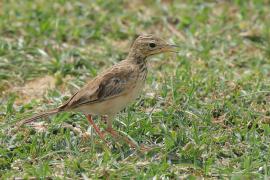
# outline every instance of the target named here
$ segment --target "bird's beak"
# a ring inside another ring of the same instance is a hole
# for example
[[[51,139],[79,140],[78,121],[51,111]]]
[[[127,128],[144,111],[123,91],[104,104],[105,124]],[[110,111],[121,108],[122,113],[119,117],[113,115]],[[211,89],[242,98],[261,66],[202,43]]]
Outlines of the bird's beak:
[[[161,49],[165,52],[175,52],[175,53],[179,52],[179,48],[181,48],[179,46],[170,44],[167,44]]]

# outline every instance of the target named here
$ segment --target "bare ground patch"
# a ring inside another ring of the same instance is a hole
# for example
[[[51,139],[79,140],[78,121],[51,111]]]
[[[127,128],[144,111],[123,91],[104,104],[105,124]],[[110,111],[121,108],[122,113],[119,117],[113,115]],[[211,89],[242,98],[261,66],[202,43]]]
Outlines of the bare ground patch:
[[[40,99],[42,96],[47,90],[55,88],[55,83],[56,81],[54,77],[52,76],[46,75],[46,76],[38,78],[37,78],[26,83],[24,86],[20,87],[16,86],[11,89],[10,92],[16,93],[18,97],[15,102],[15,104],[22,104],[28,102],[33,99]]]

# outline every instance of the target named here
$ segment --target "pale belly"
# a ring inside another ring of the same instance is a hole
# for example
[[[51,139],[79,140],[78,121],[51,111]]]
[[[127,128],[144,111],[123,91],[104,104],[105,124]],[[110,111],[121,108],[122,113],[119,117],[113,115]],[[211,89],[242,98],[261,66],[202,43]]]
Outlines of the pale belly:
[[[113,98],[109,99],[105,101],[91,104],[79,107],[76,111],[82,112],[85,114],[105,115],[114,115],[123,109],[129,104],[137,98],[141,92],[143,88],[144,83],[140,83],[142,84],[139,84],[134,88],[130,91],[123,95]]]

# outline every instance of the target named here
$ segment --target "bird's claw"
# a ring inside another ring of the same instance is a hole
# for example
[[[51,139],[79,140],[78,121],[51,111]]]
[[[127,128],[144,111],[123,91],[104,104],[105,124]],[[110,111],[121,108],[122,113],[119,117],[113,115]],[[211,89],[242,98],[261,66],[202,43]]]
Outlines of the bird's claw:
[[[81,134],[81,137],[83,141],[85,141],[89,140],[91,136],[89,132],[85,132]]]

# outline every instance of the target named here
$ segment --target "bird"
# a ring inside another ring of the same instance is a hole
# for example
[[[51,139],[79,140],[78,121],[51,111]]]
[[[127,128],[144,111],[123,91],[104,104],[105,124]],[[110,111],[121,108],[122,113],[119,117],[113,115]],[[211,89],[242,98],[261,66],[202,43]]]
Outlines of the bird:
[[[127,137],[120,135],[117,131],[112,128],[112,123],[115,116],[138,97],[141,93],[145,83],[148,71],[147,61],[149,56],[167,52],[177,52],[178,46],[168,43],[159,37],[151,34],[146,34],[142,35],[139,35],[132,44],[129,52],[125,60],[123,60],[109,68],[95,77],[66,101],[61,105],[54,109],[43,112],[32,117],[21,120],[19,126],[32,122],[38,119],[47,117],[62,112],[80,112],[84,114],[89,122],[95,130],[97,134],[103,141],[107,142],[105,138],[105,132],[109,133],[114,138],[122,138],[132,148],[138,148],[138,145]],[[92,119],[93,115],[101,116],[105,121],[107,125],[103,133]],[[143,146],[141,146],[142,150]]]

